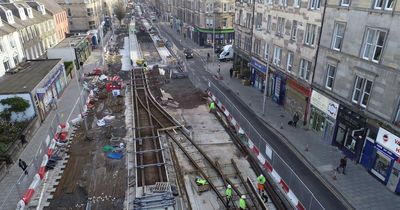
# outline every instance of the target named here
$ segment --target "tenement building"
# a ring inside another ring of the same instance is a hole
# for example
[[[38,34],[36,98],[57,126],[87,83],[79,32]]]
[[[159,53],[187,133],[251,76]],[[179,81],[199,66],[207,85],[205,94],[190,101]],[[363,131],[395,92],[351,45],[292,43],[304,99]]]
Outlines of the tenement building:
[[[310,0],[306,1],[292,0],[280,0],[276,1],[268,0],[266,1],[255,1],[253,32],[252,44],[253,44],[250,63],[250,81],[253,86],[261,91],[267,90],[267,95],[271,97],[276,103],[283,106],[293,114],[297,112],[300,118],[305,123],[309,115],[309,101],[311,94],[311,85],[319,40],[319,35],[323,10],[323,5],[321,5],[321,0]]]
[[[171,26],[180,33],[183,33],[185,37],[189,38],[201,46],[212,46],[215,41],[215,46],[220,46],[232,43],[234,39],[233,19],[234,17],[234,0],[172,0],[172,12],[173,18],[171,18]]]
[[[102,9],[103,5],[102,5],[100,0],[56,0],[56,2],[62,6],[66,10],[69,23],[70,32],[81,32],[85,33],[89,30],[94,29],[98,29],[101,23],[102,13]]]
[[[236,1],[235,6],[234,28],[235,32],[235,40],[233,45],[234,51],[234,61],[233,65],[235,71],[239,71],[242,76],[250,73],[249,65],[251,58],[251,54],[253,31],[253,17],[255,5],[253,0],[249,0],[247,1]]]
[[[400,55],[399,47],[400,25],[400,4],[394,0],[328,0],[323,25],[321,40],[316,69],[314,74],[310,124],[313,129],[323,134],[325,140],[339,147],[347,156],[363,165],[393,191],[400,191],[398,186],[400,165],[399,161],[400,153]]]

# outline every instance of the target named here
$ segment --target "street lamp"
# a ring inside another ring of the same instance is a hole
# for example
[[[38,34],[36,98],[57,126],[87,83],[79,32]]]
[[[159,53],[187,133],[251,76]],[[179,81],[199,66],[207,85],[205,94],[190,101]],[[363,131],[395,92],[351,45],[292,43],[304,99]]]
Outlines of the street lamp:
[[[265,82],[264,87],[265,85],[264,89],[263,100],[263,114],[261,115],[265,116],[266,103],[267,91],[267,82],[268,82],[267,78],[269,70],[269,66],[270,58],[269,60],[269,55],[268,53],[267,62],[267,67],[265,75]]]
[[[215,0],[213,2],[213,9],[212,7],[213,15],[213,52],[215,52],[215,23],[216,25],[215,20],[215,15],[216,17],[215,12]]]

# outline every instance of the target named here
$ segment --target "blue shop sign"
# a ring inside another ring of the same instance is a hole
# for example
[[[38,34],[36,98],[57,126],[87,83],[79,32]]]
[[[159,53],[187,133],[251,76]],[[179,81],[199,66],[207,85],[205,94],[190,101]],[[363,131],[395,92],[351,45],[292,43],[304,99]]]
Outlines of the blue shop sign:
[[[267,67],[254,58],[252,58],[250,64],[252,66],[258,70],[264,73],[268,72],[267,71]]]
[[[376,146],[377,149],[385,154],[392,159],[397,159],[397,156],[387,149],[381,145],[377,143]]]

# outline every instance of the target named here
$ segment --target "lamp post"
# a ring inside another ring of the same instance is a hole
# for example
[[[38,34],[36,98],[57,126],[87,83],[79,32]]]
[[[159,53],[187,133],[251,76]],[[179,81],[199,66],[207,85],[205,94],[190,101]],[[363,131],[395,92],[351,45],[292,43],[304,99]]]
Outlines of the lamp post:
[[[270,58],[269,60],[269,55],[268,53],[267,63],[267,67],[265,75],[265,80],[263,98],[263,114],[261,115],[265,116],[266,103],[267,93],[267,85],[268,81],[267,78],[269,70],[269,64]]]
[[[215,23],[216,25],[215,20],[215,15],[216,17],[215,12],[215,0],[213,2],[213,9],[212,7],[213,15],[213,37],[212,35],[213,39],[213,52],[215,52]]]

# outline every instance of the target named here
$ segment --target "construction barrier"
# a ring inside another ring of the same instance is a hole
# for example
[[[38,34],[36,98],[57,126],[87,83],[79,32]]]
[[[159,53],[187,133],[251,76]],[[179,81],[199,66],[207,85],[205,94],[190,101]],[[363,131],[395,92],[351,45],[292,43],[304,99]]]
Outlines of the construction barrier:
[[[307,209],[324,209],[324,208],[311,192],[298,177],[294,172],[267,143],[264,139],[255,129],[249,122],[221,91],[210,81],[208,95],[215,103],[235,128],[238,133],[244,135],[247,142],[247,146],[257,158],[260,163],[269,174],[270,176],[286,197],[289,202],[298,210],[306,210],[304,206],[289,186],[296,185],[296,190],[300,190],[300,193],[303,199],[307,198],[309,205]],[[284,172],[284,177],[289,177],[289,185],[285,180],[280,173],[279,175],[275,168],[279,168],[279,171]],[[263,147],[263,152],[266,156],[262,155],[260,148]],[[258,148],[254,142],[254,139],[257,141]],[[240,122],[244,127],[239,124]]]

